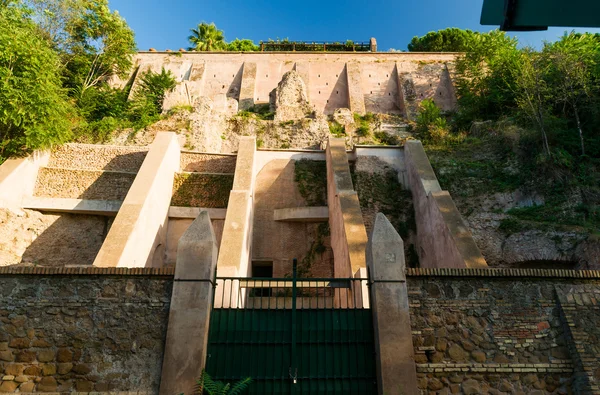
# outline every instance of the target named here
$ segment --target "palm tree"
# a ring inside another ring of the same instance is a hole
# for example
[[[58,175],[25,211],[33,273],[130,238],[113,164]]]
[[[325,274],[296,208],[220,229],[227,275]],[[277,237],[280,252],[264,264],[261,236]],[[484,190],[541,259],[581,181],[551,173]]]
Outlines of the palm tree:
[[[187,38],[193,46],[188,48],[188,50],[205,51],[224,50],[227,43],[225,43],[223,31],[219,30],[214,23],[209,24],[204,22],[201,22],[196,29],[191,29],[192,34]]]

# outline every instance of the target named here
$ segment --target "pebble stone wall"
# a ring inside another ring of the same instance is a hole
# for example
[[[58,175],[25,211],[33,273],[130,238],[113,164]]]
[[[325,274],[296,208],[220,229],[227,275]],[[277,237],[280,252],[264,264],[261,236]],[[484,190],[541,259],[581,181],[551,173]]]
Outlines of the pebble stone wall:
[[[468,394],[552,394],[589,393],[598,394],[598,387],[592,384],[600,378],[600,310],[597,304],[600,299],[600,280],[567,278],[540,278],[516,275],[494,278],[485,275],[486,271],[467,277],[452,276],[450,270],[439,269],[434,276],[432,270],[409,269],[408,287],[416,366],[421,394],[459,393]]]
[[[51,198],[66,198],[100,200],[124,200],[137,174],[133,173],[93,170],[76,170],[57,168],[41,168],[39,171],[33,196]]]
[[[13,268],[30,273],[26,275],[0,274],[0,392],[38,393],[42,392],[59,393],[110,393],[124,391],[128,394],[156,394],[158,390],[172,285],[172,276],[154,275],[135,276],[124,270],[118,275],[94,275],[95,268],[59,269],[29,268]],[[143,269],[144,273],[160,274],[161,270]],[[12,268],[4,268],[4,273]],[[31,274],[35,272],[47,274]]]
[[[182,152],[180,162],[180,170],[187,172],[216,173],[224,173],[231,174],[235,173],[235,168],[237,156],[233,155],[221,155],[197,153]]]
[[[106,170],[130,172],[137,172],[141,166],[146,156],[148,148],[142,147],[110,146],[84,144],[65,144],[54,149],[50,158],[48,166],[51,167],[88,170]]]

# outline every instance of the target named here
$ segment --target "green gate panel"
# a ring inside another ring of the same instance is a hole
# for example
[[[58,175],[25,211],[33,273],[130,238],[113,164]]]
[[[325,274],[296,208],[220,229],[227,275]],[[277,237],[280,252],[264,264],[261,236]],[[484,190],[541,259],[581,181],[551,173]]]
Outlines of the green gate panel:
[[[513,28],[506,30],[518,30],[522,28],[532,27],[543,28],[550,26],[577,27],[600,27],[600,1],[596,0],[571,0],[567,1],[563,0],[484,0],[481,18],[481,25],[503,25],[505,22],[505,2],[509,1],[513,4],[514,16],[510,22]]]
[[[366,395],[377,394],[372,319],[371,309],[355,308],[351,309],[296,309],[295,329],[296,361],[292,361],[292,309],[213,309],[211,320],[206,370],[216,381],[233,382],[250,376],[253,380],[248,394],[349,394]]]

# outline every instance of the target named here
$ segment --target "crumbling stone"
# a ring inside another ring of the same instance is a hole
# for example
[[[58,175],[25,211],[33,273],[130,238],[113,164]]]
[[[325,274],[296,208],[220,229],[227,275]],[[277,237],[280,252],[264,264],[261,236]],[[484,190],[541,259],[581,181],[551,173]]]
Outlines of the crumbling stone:
[[[291,70],[283,75],[282,79],[275,90],[270,93],[270,100],[271,110],[275,112],[275,122],[283,122],[302,119],[312,112],[308,99],[307,90],[306,86],[299,73],[295,70]]]

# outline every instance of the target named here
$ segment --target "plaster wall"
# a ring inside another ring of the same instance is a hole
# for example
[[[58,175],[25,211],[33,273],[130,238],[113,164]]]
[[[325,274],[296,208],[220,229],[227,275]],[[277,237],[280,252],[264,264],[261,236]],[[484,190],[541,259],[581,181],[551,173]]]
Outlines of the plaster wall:
[[[273,276],[279,278],[290,275],[292,271],[292,262],[295,257],[300,263],[305,257],[316,239],[318,224],[314,223],[290,222],[276,221],[274,215],[275,210],[307,206],[306,201],[299,192],[295,178],[295,160],[290,158],[272,160],[265,164],[257,175],[254,193],[254,214],[252,258],[257,261],[273,261]],[[316,254],[311,263],[310,273],[311,277],[330,277],[333,273],[331,254],[327,251],[322,254]]]
[[[50,158],[50,152],[42,151],[37,151],[25,158],[7,159],[0,167],[0,208],[20,209],[22,206],[22,201],[24,197],[32,196],[36,181],[39,169],[47,165]]]
[[[308,72],[310,84],[305,81],[312,106],[317,112],[329,114],[333,113],[336,108],[348,108],[349,104],[348,87],[348,79],[345,63],[337,62],[328,62],[316,61],[308,63]]]
[[[410,189],[412,194],[415,213],[417,233],[416,245],[421,267],[471,268],[480,267],[488,267],[470,232],[468,226],[462,218],[448,192],[442,190],[420,141],[408,141],[405,145],[405,161]]]
[[[238,100],[242,87],[243,63],[256,65],[254,96],[255,103],[269,103],[269,94],[279,83],[284,73],[296,67],[306,77],[309,97],[316,111],[331,114],[336,108],[349,107],[347,64],[356,64],[359,74],[355,86],[363,92],[367,111],[402,113],[402,99],[398,86],[406,79],[415,91],[413,108],[424,98],[433,97],[443,110],[452,110],[455,105],[455,98],[446,96],[453,92],[446,64],[454,62],[456,54],[416,53],[275,53],[184,53],[180,55],[161,53],[142,53],[136,55],[136,62],[142,70],[160,71],[162,65],[171,70],[185,89],[176,88],[175,98],[170,96],[166,102],[167,108],[179,100],[184,104],[191,104],[198,95],[213,98],[221,93]],[[200,74],[193,69],[202,69],[201,64],[206,69]],[[196,82],[191,83],[196,75],[203,75]],[[115,80],[114,85],[122,85],[126,82]],[[247,108],[247,99],[242,107]]]
[[[178,243],[181,237],[189,227],[193,223],[194,219],[174,219],[170,218],[168,222],[168,226],[166,240],[166,245],[164,261],[164,266],[171,266],[175,265],[177,256]],[[224,220],[220,219],[215,220],[211,219],[212,226],[214,231],[218,247],[220,247],[223,230]]]
[[[367,112],[397,114],[401,113],[398,103],[398,97],[399,93],[397,80],[395,63],[389,62],[380,62],[361,65],[361,83],[362,91],[364,96],[365,108]]]

